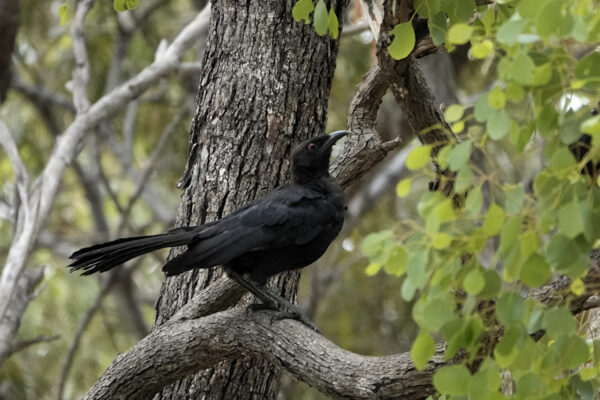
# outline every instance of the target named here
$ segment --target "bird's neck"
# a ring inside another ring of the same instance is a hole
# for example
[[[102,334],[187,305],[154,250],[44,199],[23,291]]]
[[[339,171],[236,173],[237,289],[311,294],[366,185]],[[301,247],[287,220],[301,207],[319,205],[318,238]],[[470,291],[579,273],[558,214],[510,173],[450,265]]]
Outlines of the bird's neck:
[[[328,173],[318,176],[312,175],[308,176],[304,175],[299,175],[293,176],[292,180],[294,184],[304,186],[320,192],[326,192],[331,191],[332,185],[337,185]]]

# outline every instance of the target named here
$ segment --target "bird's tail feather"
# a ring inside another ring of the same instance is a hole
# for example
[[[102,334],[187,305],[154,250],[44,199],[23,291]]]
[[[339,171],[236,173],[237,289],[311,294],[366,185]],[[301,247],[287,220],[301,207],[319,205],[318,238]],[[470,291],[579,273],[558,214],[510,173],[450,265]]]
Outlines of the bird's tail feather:
[[[97,272],[105,272],[129,260],[141,255],[163,248],[187,245],[194,238],[195,234],[192,227],[175,228],[167,233],[150,236],[144,236],[124,238],[84,248],[73,253],[69,258],[74,261],[69,265],[71,271],[83,270],[82,275],[88,275]]]

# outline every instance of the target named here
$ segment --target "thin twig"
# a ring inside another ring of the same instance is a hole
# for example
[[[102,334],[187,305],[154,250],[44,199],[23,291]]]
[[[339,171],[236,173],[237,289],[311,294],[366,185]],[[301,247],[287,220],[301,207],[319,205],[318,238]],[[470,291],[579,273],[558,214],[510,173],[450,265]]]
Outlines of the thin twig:
[[[60,335],[53,335],[51,336],[41,335],[31,339],[21,340],[14,343],[10,352],[9,355],[16,353],[25,349],[33,345],[44,343],[49,343],[58,340],[60,337]]]
[[[166,144],[178,125],[189,111],[186,107],[182,107],[179,113],[175,116],[162,133],[151,155],[146,162],[146,164],[142,170],[135,189],[127,205],[121,214],[121,219],[117,230],[120,234],[125,226],[126,221],[134,205],[145,189],[148,180],[157,164],[158,159],[163,153],[163,149]]]
[[[116,282],[116,273],[111,273],[108,279],[103,282],[101,288],[87,310],[80,319],[72,341],[65,357],[63,361],[56,391],[56,400],[63,400],[64,387],[73,362],[75,353],[79,346],[82,337],[94,316],[101,306],[103,300],[113,287]]]

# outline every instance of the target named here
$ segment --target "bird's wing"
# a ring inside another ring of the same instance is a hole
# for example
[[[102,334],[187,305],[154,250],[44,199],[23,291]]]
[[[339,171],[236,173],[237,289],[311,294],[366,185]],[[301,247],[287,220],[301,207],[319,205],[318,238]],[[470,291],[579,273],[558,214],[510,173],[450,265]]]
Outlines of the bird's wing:
[[[307,243],[319,234],[321,230],[330,225],[332,217],[336,212],[335,206],[319,193],[311,190],[299,190],[295,188],[275,191],[215,223],[209,225],[198,231],[196,241],[189,246],[189,250],[177,258],[172,260],[173,264],[180,264],[177,269],[184,266],[187,270],[191,264],[202,267],[225,264],[243,254],[254,251],[279,248],[291,245],[301,245]],[[167,264],[164,269],[175,268]]]

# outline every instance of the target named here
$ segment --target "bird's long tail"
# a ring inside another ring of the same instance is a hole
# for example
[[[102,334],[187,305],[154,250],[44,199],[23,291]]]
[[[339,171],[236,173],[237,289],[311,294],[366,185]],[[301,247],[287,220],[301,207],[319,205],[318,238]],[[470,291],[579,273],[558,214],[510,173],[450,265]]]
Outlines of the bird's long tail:
[[[73,253],[69,258],[74,261],[69,265],[71,271],[83,270],[82,275],[88,275],[97,272],[105,272],[129,260],[144,254],[163,248],[188,245],[195,235],[193,227],[183,227],[174,229],[163,234],[158,235],[123,238],[81,249]]]

